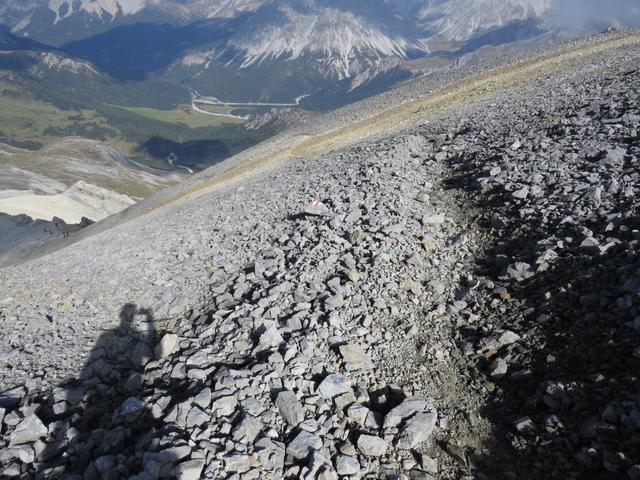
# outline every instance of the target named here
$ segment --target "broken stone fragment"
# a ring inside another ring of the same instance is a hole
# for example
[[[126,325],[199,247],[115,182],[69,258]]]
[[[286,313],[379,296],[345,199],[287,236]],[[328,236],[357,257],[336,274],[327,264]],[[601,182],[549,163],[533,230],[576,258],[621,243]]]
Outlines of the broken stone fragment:
[[[432,400],[421,396],[412,396],[414,397],[409,397],[402,401],[402,403],[391,410],[385,417],[383,426],[386,428],[396,427],[406,419],[418,412],[424,412],[432,406]]]
[[[276,324],[272,323],[273,324],[268,325],[264,331],[260,334],[259,342],[262,347],[275,347],[279,345],[283,342],[283,338]]]
[[[282,391],[277,395],[275,403],[285,421],[292,426],[296,426],[304,420],[305,414],[304,409],[294,393],[290,391]]]
[[[285,447],[283,443],[264,437],[255,442],[255,454],[259,462],[262,466],[262,469],[270,472],[277,473],[283,469],[285,456]]]
[[[424,217],[423,216],[422,223],[426,226],[438,226],[442,224],[446,221],[446,217],[442,214],[435,214],[433,215],[428,215]]]
[[[141,413],[145,409],[145,405],[144,401],[137,397],[130,397],[123,402],[120,412],[122,416],[135,415]]]
[[[357,446],[361,453],[367,456],[377,457],[385,455],[388,447],[387,441],[381,438],[376,436],[368,435],[362,434],[364,435],[360,435],[357,441]]]
[[[179,337],[174,334],[169,333],[164,335],[160,341],[157,344],[155,348],[154,353],[156,359],[162,359],[166,358],[172,354],[176,351],[178,347]]]
[[[400,449],[410,449],[415,447],[419,444],[429,439],[435,428],[437,420],[437,413],[419,413],[407,420],[402,428],[397,440],[397,447]]]
[[[245,413],[241,421],[236,426],[233,432],[233,439],[236,441],[246,443],[254,443],[256,439],[260,434],[264,427],[264,424],[257,418],[251,415]]]
[[[420,295],[422,292],[422,288],[419,283],[411,279],[407,279],[409,280],[406,280],[400,284],[400,288],[404,290],[412,292],[415,295]]]
[[[312,450],[318,450],[322,448],[322,439],[318,436],[306,431],[302,431],[286,446],[286,453],[299,460],[303,460],[306,459]]]
[[[339,347],[339,352],[346,364],[347,370],[358,370],[371,368],[372,366],[370,357],[366,354],[362,346],[355,344],[347,344]]]
[[[219,416],[226,416],[230,415],[235,411],[238,401],[236,395],[230,395],[228,396],[224,396],[214,400],[211,406],[212,411],[216,413]]]
[[[507,276],[512,279],[518,282],[521,282],[533,276],[534,272],[532,268],[528,263],[520,262],[516,262],[516,263],[509,265],[507,269]]]
[[[507,372],[508,368],[507,362],[502,358],[498,358],[492,362],[489,367],[490,375],[495,378],[499,378],[504,376]]]
[[[529,417],[522,417],[514,422],[514,428],[520,433],[526,434],[530,434],[535,433],[535,426],[532,421]]]
[[[17,406],[25,395],[26,395],[27,391],[25,387],[19,386],[1,393],[0,394],[0,408],[11,408]]]
[[[336,461],[336,470],[339,475],[343,476],[356,475],[360,475],[360,464],[356,458],[352,456],[342,455],[338,455]]]
[[[224,457],[225,467],[226,472],[232,472],[243,473],[247,472],[251,469],[251,465],[250,456],[243,454],[236,453]]]
[[[337,396],[351,391],[351,381],[346,376],[339,374],[330,374],[321,382],[318,388],[319,393],[324,397],[328,399],[332,399]]]
[[[508,330],[501,333],[497,341],[498,345],[498,349],[515,343],[520,340],[520,335]]]
[[[201,478],[201,474],[205,464],[205,459],[194,459],[181,463],[175,467],[174,471],[174,475],[177,480],[197,480]]]
[[[518,199],[523,200],[527,198],[529,194],[529,188],[526,186],[524,186],[519,189],[515,190],[512,194],[512,196],[516,199]]]
[[[425,191],[421,191],[421,192],[417,194],[415,198],[418,202],[425,203],[429,201],[429,193]]]
[[[9,444],[10,446],[28,443],[32,443],[47,435],[48,431],[46,427],[40,419],[34,414],[28,416],[18,424],[12,433],[9,438]]]

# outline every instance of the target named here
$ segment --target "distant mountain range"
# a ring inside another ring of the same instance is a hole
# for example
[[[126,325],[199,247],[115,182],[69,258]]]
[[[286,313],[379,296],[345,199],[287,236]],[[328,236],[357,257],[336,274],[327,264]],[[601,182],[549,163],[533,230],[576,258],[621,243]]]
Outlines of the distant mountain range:
[[[484,46],[476,41],[492,31],[491,43],[495,45],[540,35],[543,31],[538,20],[552,7],[550,0],[311,0],[0,0],[0,19],[15,35],[39,41],[90,61],[117,77],[127,79],[152,74],[197,90],[203,94],[234,102],[291,102],[298,97],[304,97],[303,104],[311,108],[328,108],[374,93],[415,74],[414,61],[436,52],[454,53]]]

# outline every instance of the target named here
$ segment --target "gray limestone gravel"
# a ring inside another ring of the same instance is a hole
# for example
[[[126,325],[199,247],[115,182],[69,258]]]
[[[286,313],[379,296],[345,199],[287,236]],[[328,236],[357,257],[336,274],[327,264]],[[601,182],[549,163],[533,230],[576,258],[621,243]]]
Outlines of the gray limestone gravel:
[[[433,117],[402,133],[323,156],[296,159],[219,190],[134,219],[53,254],[4,272],[0,302],[0,475],[9,478],[231,478],[236,479],[439,478],[608,479],[637,477],[640,406],[636,373],[640,309],[638,194],[640,187],[639,47],[626,47],[565,68],[537,82],[494,93]]]

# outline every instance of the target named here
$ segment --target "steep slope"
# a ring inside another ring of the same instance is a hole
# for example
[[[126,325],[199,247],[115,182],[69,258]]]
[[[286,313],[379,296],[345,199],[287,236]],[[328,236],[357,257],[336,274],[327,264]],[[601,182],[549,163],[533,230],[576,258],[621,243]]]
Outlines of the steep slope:
[[[324,128],[344,126],[328,133],[320,128],[278,158],[227,162],[226,174],[200,186],[199,197],[181,198],[50,256],[2,272],[2,383],[11,389],[0,394],[3,422],[3,475],[205,476],[222,479],[235,474],[274,479],[396,475],[456,479],[471,475],[489,478],[633,478],[640,458],[636,443],[638,400],[636,370],[638,342],[637,214],[640,108],[637,97],[640,38],[639,32],[592,38],[546,50],[543,56],[471,77],[356,124],[352,117],[322,119]],[[403,89],[409,99],[428,84],[418,82]]]

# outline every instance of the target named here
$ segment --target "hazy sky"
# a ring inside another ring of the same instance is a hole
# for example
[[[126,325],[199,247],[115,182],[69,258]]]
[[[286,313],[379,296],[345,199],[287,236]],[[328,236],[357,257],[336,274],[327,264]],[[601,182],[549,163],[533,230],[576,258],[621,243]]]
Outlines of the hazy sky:
[[[640,0],[554,0],[548,16],[555,22],[569,27],[596,26],[603,24],[612,24],[621,26],[640,25]]]

